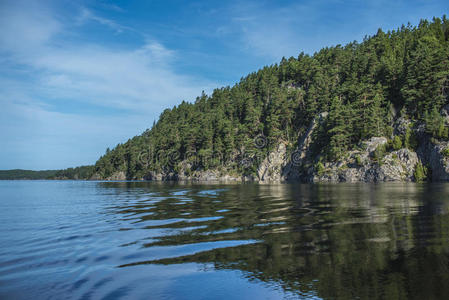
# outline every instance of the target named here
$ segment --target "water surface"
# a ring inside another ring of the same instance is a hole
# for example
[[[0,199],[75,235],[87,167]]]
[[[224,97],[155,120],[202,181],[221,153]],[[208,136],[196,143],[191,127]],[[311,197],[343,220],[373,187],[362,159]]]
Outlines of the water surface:
[[[362,184],[306,185],[295,184],[261,185],[254,184],[218,185],[132,182],[34,181],[0,181],[0,299],[230,299],[275,299],[279,298],[366,299],[445,299],[449,293],[449,184]]]

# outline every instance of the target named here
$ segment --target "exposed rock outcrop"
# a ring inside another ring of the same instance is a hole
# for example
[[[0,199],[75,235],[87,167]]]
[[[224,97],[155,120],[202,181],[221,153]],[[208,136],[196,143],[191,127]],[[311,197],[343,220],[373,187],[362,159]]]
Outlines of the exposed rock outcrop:
[[[428,142],[422,151],[422,153],[427,164],[430,168],[432,173],[432,181],[449,181],[449,155],[448,157],[449,142],[438,142],[436,143]]]
[[[262,162],[259,166],[257,173],[259,181],[277,182],[281,181],[281,177],[282,169],[285,165],[286,157],[286,147],[285,143],[281,142],[275,150],[270,153]]]
[[[290,157],[284,157],[289,160],[285,162],[282,171],[281,180],[286,181],[294,181],[301,180],[304,167],[308,160],[308,156],[310,153],[310,147],[313,141],[313,134],[319,124],[323,123],[328,116],[328,112],[323,112],[313,119],[307,130],[305,134],[299,138],[298,142],[298,146],[296,150],[291,153]]]
[[[374,137],[363,143],[365,147],[361,150],[350,151],[347,156],[339,161],[324,163],[323,170],[314,170],[313,175],[307,179],[311,182],[361,182],[400,181],[412,181],[415,167],[419,160],[416,153],[408,149],[402,149],[389,153],[379,160],[373,160],[374,153],[378,147],[382,147],[387,143],[387,139],[383,137]]]
[[[221,182],[236,181],[254,181],[254,178],[246,177],[233,176],[229,174],[223,174],[216,170],[207,170],[205,171],[197,170],[186,176],[183,171],[179,173],[171,172],[149,172],[143,179],[147,180],[158,181],[199,181],[210,182],[217,181]]]
[[[193,169],[189,162],[183,161],[177,165],[176,172],[173,167],[163,172],[149,172],[141,179],[164,181],[174,180],[207,181],[248,181],[271,182],[296,181],[309,182],[371,182],[394,181],[413,181],[416,167],[420,163],[429,168],[432,181],[449,181],[449,142],[442,142],[429,137],[423,124],[417,124],[412,128],[410,121],[400,117],[393,123],[393,135],[401,137],[410,136],[411,131],[419,146],[416,152],[410,149],[404,148],[395,151],[391,150],[392,146],[385,137],[374,137],[360,143],[355,150],[350,151],[337,161],[325,162],[318,157],[313,157],[311,147],[314,142],[315,130],[326,120],[328,113],[324,111],[313,120],[304,134],[298,138],[296,150],[288,152],[288,142],[282,141],[265,157],[260,161],[253,157],[241,158],[240,164],[248,162],[249,167],[253,167],[255,162],[259,162],[255,173],[243,175],[229,172],[225,163],[218,169],[207,170]],[[104,179],[109,180],[127,180],[125,172],[119,171]],[[449,117],[449,105],[442,110],[442,114]],[[91,179],[100,179],[97,173]],[[236,153],[235,158],[239,157]]]
[[[417,153],[405,148],[393,152],[387,155],[383,160],[383,162],[380,168],[379,176],[378,181],[412,181],[415,168],[419,161]]]
[[[113,181],[118,180],[126,180],[127,178],[125,172],[121,171],[116,171],[118,172],[115,172],[110,176],[105,179],[108,180]]]

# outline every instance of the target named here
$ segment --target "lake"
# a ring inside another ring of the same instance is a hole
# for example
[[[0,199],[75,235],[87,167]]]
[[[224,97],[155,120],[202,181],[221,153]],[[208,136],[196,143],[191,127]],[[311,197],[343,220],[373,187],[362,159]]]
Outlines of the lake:
[[[0,299],[284,299],[379,299],[445,299],[449,293],[449,184],[384,183],[380,184],[276,184],[270,185],[248,184],[198,184],[132,182],[47,181],[0,181]]]

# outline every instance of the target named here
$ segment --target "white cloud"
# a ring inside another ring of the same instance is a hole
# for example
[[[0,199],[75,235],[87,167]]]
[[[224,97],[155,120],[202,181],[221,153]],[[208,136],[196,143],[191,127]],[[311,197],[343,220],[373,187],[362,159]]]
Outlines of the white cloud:
[[[44,70],[41,80],[42,85],[49,89],[49,95],[74,99],[84,99],[81,101],[91,101],[97,104],[137,110],[153,109],[155,105],[171,105],[179,102],[183,99],[193,99],[201,90],[209,87],[209,83],[177,74],[170,66],[170,62],[173,56],[173,51],[167,49],[157,42],[151,42],[135,50],[113,50],[102,47],[92,46],[77,47],[66,50],[54,50],[30,62],[36,69]]]
[[[8,1],[0,3],[0,106],[0,122],[2,145],[0,153],[0,169],[16,167],[41,169],[46,168],[59,168],[94,162],[104,151],[105,147],[111,147],[141,132],[149,127],[163,109],[177,104],[182,100],[192,100],[204,90],[210,91],[214,84],[206,80],[180,74],[173,68],[180,54],[155,40],[144,39],[140,46],[110,45],[78,39],[75,31],[92,21],[119,33],[129,29],[110,20],[97,16],[90,10],[82,9],[78,18],[64,19],[43,2]],[[91,107],[88,114],[68,112],[67,107]],[[102,107],[115,113],[103,112],[97,107]]]
[[[177,57],[176,52],[165,47],[159,42],[151,40],[139,47],[132,49],[126,49],[89,43],[68,43],[58,37],[70,31],[70,22],[61,25],[57,18],[49,13],[49,9],[36,8],[31,12],[19,5],[11,5],[2,10],[1,25],[5,25],[0,32],[1,49],[13,63],[28,67],[29,74],[39,83],[35,88],[49,97],[60,97],[74,101],[81,101],[101,105],[138,110],[153,110],[157,106],[170,106],[184,100],[192,100],[203,90],[209,90],[215,85],[204,80],[178,74],[173,67]],[[94,20],[115,30],[125,28],[112,21],[97,16],[86,9],[82,9],[78,20]],[[41,15],[41,11],[45,11],[45,15]]]
[[[28,56],[33,55],[33,51],[40,48],[47,43],[55,35],[61,31],[61,24],[54,18],[50,14],[48,10],[37,6],[37,2],[32,1],[25,3],[18,1],[3,1],[0,5],[0,51],[7,53],[17,59],[24,55]],[[26,4],[26,9],[23,8]]]

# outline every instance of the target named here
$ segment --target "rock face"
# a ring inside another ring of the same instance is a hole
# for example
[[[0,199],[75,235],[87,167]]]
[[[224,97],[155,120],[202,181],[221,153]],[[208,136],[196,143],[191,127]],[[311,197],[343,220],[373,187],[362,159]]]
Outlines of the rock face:
[[[313,134],[318,125],[325,121],[328,115],[328,112],[323,112],[313,119],[308,129],[304,135],[298,139],[298,146],[296,150],[288,157],[284,156],[287,160],[284,164],[282,171],[281,180],[286,181],[295,181],[302,180],[303,174],[303,169],[304,165],[308,162],[309,151],[312,143]]]
[[[400,149],[389,154],[384,158],[383,163],[380,168],[379,174],[384,177],[378,177],[384,181],[412,181],[416,165],[419,161],[418,157],[416,153],[408,149]]]
[[[449,156],[445,153],[449,147],[449,142],[441,142],[434,144],[429,142],[424,149],[423,154],[425,160],[429,166],[431,170],[432,174],[432,181],[449,181]]]
[[[191,164],[184,160],[178,166],[179,171],[169,170],[165,172],[150,172],[141,179],[167,181],[171,180],[208,181],[247,181],[270,182],[296,181],[307,182],[371,182],[394,181],[413,181],[416,167],[420,162],[431,170],[432,181],[449,181],[449,142],[441,142],[431,138],[427,135],[423,124],[413,127],[413,132],[420,147],[415,151],[405,148],[394,151],[386,151],[388,140],[384,137],[373,137],[357,146],[355,150],[350,151],[337,161],[327,162],[320,162],[319,157],[313,157],[310,149],[313,144],[314,132],[322,122],[326,120],[328,114],[324,111],[312,121],[305,133],[299,137],[296,150],[290,153],[288,149],[288,143],[281,141],[275,149],[262,159],[253,175],[229,174],[224,164],[219,170],[192,170]],[[393,134],[402,137],[410,135],[411,125],[410,121],[399,117],[393,125]],[[105,180],[127,180],[125,172],[115,172]],[[446,116],[449,124],[449,104],[442,111],[442,115]],[[97,173],[91,179],[101,179]],[[254,162],[252,158],[248,162],[251,166]]]
[[[407,128],[409,128],[411,123],[410,120],[409,120],[402,118],[398,118],[394,124],[394,135],[405,135]]]
[[[386,144],[387,143],[387,139],[384,137],[373,137],[367,141],[366,141],[361,144],[365,147],[365,151],[362,154],[366,157],[374,152],[378,147]]]
[[[181,175],[179,175],[178,179],[182,181],[182,180],[195,181],[218,181],[222,182],[235,181],[243,181],[246,179],[232,176],[228,174],[222,174],[219,172],[215,170],[208,170],[206,171],[199,171],[193,172],[193,174],[189,176]]]
[[[184,175],[184,171],[179,174],[172,172],[162,173],[154,172],[150,172],[143,178],[144,180],[161,181],[204,181],[210,182],[217,181],[221,182],[238,181],[243,181],[248,180],[253,182],[254,178],[240,177],[236,176],[232,176],[228,174],[222,174],[216,170],[208,170],[204,171],[195,171],[190,175]]]
[[[357,150],[349,152],[346,157],[338,161],[323,164],[324,169],[319,171],[311,172],[311,176],[305,179],[306,181],[313,182],[370,182],[393,181],[412,181],[416,165],[419,160],[416,153],[408,149],[401,149],[390,153],[383,157],[379,162],[372,159],[377,148],[383,146],[387,143],[387,139],[383,137],[374,137],[364,143],[364,150]]]
[[[388,140],[384,137],[374,137],[362,143],[357,150],[350,151],[341,160],[322,163],[322,167],[318,168],[310,163],[307,153],[311,142],[307,137],[302,139],[301,147],[289,156],[287,152],[287,144],[282,142],[259,164],[256,176],[243,176],[227,174],[223,171],[213,170],[197,170],[185,175],[188,165],[182,167],[180,173],[170,172],[162,173],[150,172],[142,179],[160,181],[214,181],[225,182],[240,181],[277,182],[289,181],[316,182],[374,182],[397,181],[413,181],[416,166],[420,161],[432,170],[432,181],[449,181],[449,155],[445,154],[449,148],[449,142],[435,144],[428,140],[421,146],[417,152],[405,148],[387,153],[381,158],[375,158],[376,149],[386,146]],[[126,174],[122,172],[116,172],[105,180],[126,180]],[[313,129],[306,133],[306,136],[311,136]]]
[[[126,176],[125,172],[121,171],[119,171],[112,174],[112,175],[105,179],[108,180],[114,181],[117,180],[125,180],[127,179]]]
[[[286,147],[285,143],[280,143],[277,148],[266,157],[262,162],[259,167],[257,171],[258,180],[261,181],[273,182],[277,182],[281,181],[281,171],[285,164],[286,158]]]

